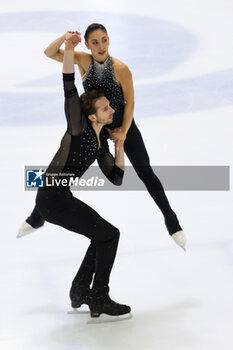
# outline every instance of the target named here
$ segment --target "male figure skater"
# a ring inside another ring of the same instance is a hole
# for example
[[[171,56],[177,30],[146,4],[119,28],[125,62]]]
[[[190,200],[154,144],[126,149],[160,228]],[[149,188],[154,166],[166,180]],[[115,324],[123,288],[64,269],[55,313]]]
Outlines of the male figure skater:
[[[48,168],[45,174],[45,186],[38,189],[36,200],[36,209],[46,221],[63,227],[69,230],[83,235],[90,239],[90,245],[78,272],[72,284],[70,294],[72,306],[76,308],[87,303],[90,309],[91,317],[98,317],[103,313],[113,316],[126,314],[130,312],[130,307],[113,301],[109,298],[109,280],[112,267],[115,259],[119,238],[119,230],[100,216],[97,212],[86,204],[74,197],[69,187],[64,186],[65,181],[69,182],[72,173],[77,177],[81,177],[92,163],[97,159],[100,167],[108,179],[116,185],[121,185],[124,172],[124,155],[123,142],[115,142],[115,159],[109,151],[106,132],[102,127],[111,123],[114,111],[111,107],[108,99],[99,91],[90,91],[83,94],[79,97],[74,81],[74,48],[77,44],[72,43],[72,41],[66,40],[63,64],[63,76],[65,99],[65,112],[68,126],[65,134],[62,139],[60,147]],[[57,185],[50,186],[50,174],[56,174]]]

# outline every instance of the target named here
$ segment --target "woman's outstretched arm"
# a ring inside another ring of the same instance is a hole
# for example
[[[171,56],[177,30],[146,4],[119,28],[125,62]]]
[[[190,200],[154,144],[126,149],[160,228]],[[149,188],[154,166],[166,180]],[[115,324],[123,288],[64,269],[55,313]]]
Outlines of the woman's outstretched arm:
[[[120,81],[122,88],[126,104],[124,109],[123,120],[121,128],[122,131],[126,136],[129,129],[133,119],[134,105],[134,91],[132,74],[128,67],[125,64],[119,72]]]
[[[117,141],[124,142],[127,136],[127,133],[131,125],[133,119],[134,105],[134,90],[133,83],[132,74],[128,67],[124,64],[121,63],[117,68],[117,79],[121,85],[124,97],[126,104],[125,103],[122,125],[120,128],[116,128],[111,134],[110,137],[114,142]]]
[[[68,32],[64,34],[55,40],[46,48],[44,52],[46,56],[62,63],[63,61],[64,54],[64,50],[60,49],[61,45],[66,41],[64,40],[72,40],[73,44],[78,43],[81,41],[81,33],[68,31]],[[74,51],[74,63],[79,65],[83,65],[81,63],[83,56],[84,52],[80,51]]]
[[[61,50],[60,48],[62,44],[63,44],[66,39],[66,34],[63,35],[55,40],[46,48],[44,52],[47,57],[51,58],[60,62],[63,62],[64,50]]]

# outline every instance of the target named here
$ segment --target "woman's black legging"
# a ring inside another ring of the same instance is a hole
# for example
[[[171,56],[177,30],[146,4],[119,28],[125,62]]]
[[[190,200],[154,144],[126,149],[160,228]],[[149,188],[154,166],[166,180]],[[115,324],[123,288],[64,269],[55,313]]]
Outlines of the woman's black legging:
[[[119,230],[100,216],[96,211],[80,200],[74,197],[70,190],[43,189],[39,189],[36,200],[36,208],[46,221],[63,227],[69,230],[83,235],[90,239],[91,243],[88,249],[83,262],[81,265],[76,279],[79,284],[91,284],[93,275],[94,273],[93,289],[104,289],[108,288],[109,278],[115,258],[120,234]]]
[[[155,174],[152,169],[147,151],[141,134],[135,123],[134,119],[128,131],[126,139],[124,145],[125,152],[139,177],[142,180],[151,196],[154,200],[160,209],[164,216],[165,222],[170,235],[182,229],[179,223],[176,215],[174,211],[172,210],[161,183],[159,179]]]
[[[160,209],[164,216],[166,225],[170,234],[171,235],[176,232],[182,229],[178,221],[177,217],[175,213],[171,208],[161,183],[157,176],[154,173],[151,166],[148,154],[146,149],[140,132],[136,125],[134,119],[127,134],[126,140],[124,144],[125,153],[126,153],[138,176],[142,180],[150,194]],[[81,266],[78,272],[73,281],[74,284],[83,284],[83,281],[85,281],[90,285],[94,271],[95,251],[94,247],[90,245],[85,256]]]

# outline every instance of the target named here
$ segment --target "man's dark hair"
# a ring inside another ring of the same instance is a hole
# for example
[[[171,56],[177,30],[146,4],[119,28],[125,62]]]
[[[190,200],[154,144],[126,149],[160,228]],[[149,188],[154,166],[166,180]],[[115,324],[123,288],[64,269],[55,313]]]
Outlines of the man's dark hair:
[[[88,42],[89,36],[93,31],[97,30],[101,30],[107,34],[108,35],[106,28],[101,24],[97,23],[94,23],[88,26],[84,35],[85,41]]]
[[[84,92],[80,97],[80,103],[82,111],[84,112],[87,117],[92,114],[94,114],[96,113],[96,109],[95,104],[96,100],[104,96],[104,92],[100,90],[89,90],[91,91]]]

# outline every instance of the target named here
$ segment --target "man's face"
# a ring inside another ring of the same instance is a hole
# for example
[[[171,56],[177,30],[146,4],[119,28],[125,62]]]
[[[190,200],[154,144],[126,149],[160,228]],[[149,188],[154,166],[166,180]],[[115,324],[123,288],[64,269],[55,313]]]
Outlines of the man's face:
[[[110,105],[110,103],[108,99],[104,96],[102,96],[95,102],[96,112],[95,114],[97,123],[105,125],[107,124],[111,124],[113,119],[113,115],[115,111]]]
[[[88,41],[89,42],[85,43],[88,49],[90,49],[93,57],[94,57],[94,59],[100,62],[104,62],[108,56],[109,39],[106,33],[103,31],[99,29],[94,31],[89,35]]]

